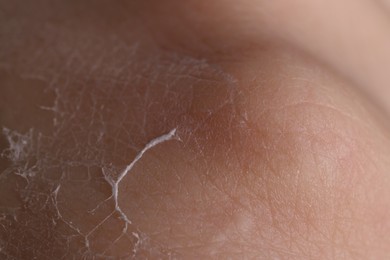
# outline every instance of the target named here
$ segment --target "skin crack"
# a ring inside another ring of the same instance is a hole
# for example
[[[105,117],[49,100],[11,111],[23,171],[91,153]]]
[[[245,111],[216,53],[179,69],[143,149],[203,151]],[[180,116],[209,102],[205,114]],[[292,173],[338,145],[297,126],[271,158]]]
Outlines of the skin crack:
[[[95,211],[106,201],[113,199],[115,204],[115,209],[108,215],[104,219],[85,235],[83,235],[85,240],[85,245],[90,251],[90,246],[89,237],[101,226],[111,217],[117,212],[125,223],[120,236],[114,240],[111,246],[115,244],[118,241],[127,233],[129,225],[132,225],[132,223],[128,216],[124,213],[119,204],[118,198],[119,192],[119,186],[121,182],[131,171],[135,165],[143,156],[147,151],[158,145],[171,140],[181,140],[177,135],[177,127],[167,133],[153,139],[148,143],[144,147],[119,175],[117,179],[115,180],[107,174],[104,174],[105,180],[111,185],[112,189],[112,193],[110,197],[100,204],[94,209],[89,213],[93,213]],[[133,255],[135,255],[141,239],[138,233],[132,232],[132,234],[137,240],[133,250]],[[80,230],[71,223],[65,221],[67,225],[78,233],[82,234]],[[54,199],[56,202],[61,185],[58,185],[54,192]],[[57,207],[57,213],[60,218],[63,219],[61,213]],[[102,253],[104,254],[111,247],[109,247]]]

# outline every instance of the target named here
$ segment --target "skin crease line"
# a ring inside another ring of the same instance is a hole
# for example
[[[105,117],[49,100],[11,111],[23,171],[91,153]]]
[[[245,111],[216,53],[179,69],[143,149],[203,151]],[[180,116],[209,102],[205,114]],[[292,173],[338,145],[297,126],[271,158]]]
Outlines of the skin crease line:
[[[167,259],[246,259],[317,260],[390,259],[390,121],[386,112],[390,112],[389,72],[390,62],[390,11],[380,7],[379,1],[337,0],[244,0],[239,3],[234,0],[174,0],[62,1],[41,0],[34,2],[0,0],[0,126],[3,130],[0,139],[0,259],[84,259],[88,260]]]
[[[270,4],[271,13],[281,13],[286,14],[281,26],[277,26],[276,34],[280,37],[303,49],[340,72],[371,96],[390,114],[390,75],[388,71],[390,64],[390,36],[387,32],[390,28],[390,19],[389,10],[384,8],[380,1],[349,0],[345,1],[311,1],[301,0],[288,3],[281,1]],[[273,15],[269,19],[276,24],[280,21],[272,19],[280,16]],[[318,30],[312,24],[316,24],[322,30]],[[318,41],[322,36],[325,41]],[[326,19],[331,15],[332,19]],[[300,18],[296,20],[292,20],[296,17]]]

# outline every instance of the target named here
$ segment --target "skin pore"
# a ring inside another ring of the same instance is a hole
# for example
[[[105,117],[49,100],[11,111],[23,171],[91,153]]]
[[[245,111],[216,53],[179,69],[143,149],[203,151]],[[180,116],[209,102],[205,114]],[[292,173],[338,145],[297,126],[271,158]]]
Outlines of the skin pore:
[[[0,124],[2,128],[0,170],[0,258],[13,259],[385,259],[390,257],[390,130],[388,115],[388,74],[385,70],[390,62],[387,40],[387,13],[378,2],[350,1],[272,1],[244,1],[239,5],[233,1],[90,1],[34,1],[0,1]],[[336,11],[330,22],[324,9]],[[130,170],[118,181],[126,166]]]

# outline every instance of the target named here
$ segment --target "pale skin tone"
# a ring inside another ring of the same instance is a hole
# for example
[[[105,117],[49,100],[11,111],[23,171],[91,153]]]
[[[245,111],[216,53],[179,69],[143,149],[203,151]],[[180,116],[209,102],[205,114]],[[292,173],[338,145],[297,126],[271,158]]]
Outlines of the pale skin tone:
[[[388,1],[252,0],[238,1],[97,1],[85,3],[78,1],[41,1],[35,2],[0,1],[0,123],[2,130],[0,149],[4,151],[0,164],[0,259],[198,259],[390,259],[390,110],[390,10]]]

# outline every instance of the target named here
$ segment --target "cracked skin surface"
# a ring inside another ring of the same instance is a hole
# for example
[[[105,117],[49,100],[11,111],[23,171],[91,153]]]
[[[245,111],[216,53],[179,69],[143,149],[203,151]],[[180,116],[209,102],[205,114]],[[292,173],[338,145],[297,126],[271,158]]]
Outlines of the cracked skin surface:
[[[223,12],[215,16],[200,4],[178,5],[178,16],[166,18],[172,1],[165,6],[144,4],[140,1],[130,5],[119,1],[109,5],[103,1],[96,1],[93,5],[72,1],[39,7],[45,0],[33,7],[24,3],[2,1],[4,13],[1,24],[0,121],[3,128],[1,147],[5,151],[0,164],[0,258],[9,259],[216,259],[386,259],[390,254],[389,190],[390,148],[389,128],[379,109],[349,83],[314,59],[273,37],[265,30],[261,39],[251,38],[242,22],[214,36],[203,28],[219,28],[220,22],[231,18]],[[149,148],[135,164],[118,185],[118,196],[113,195],[113,184],[124,169],[133,162],[151,140],[164,136],[174,129],[175,136]],[[184,15],[190,5],[200,12],[199,16]],[[239,37],[230,35],[231,29],[243,34]]]

